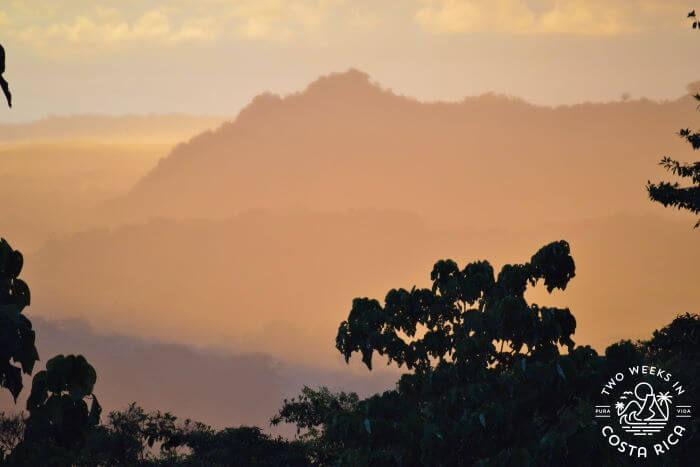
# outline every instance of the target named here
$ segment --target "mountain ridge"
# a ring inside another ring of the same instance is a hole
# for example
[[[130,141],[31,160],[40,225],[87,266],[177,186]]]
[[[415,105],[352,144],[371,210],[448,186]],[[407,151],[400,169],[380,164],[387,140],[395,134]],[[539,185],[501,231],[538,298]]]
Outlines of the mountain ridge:
[[[673,132],[688,121],[687,96],[676,101],[659,103],[645,100],[551,108],[536,106],[515,98],[485,95],[453,103],[423,103],[382,88],[360,71],[352,70],[319,78],[302,91],[282,97],[268,93],[256,97],[234,119],[178,145],[125,196],[108,204],[108,212],[116,219],[131,221],[157,216],[176,217],[225,217],[247,209],[290,207],[321,209],[374,207],[413,210],[430,220],[444,223],[464,208],[460,200],[482,198],[490,190],[485,202],[471,204],[472,216],[484,223],[498,210],[522,223],[567,213],[572,205],[590,215],[604,215],[630,206],[645,213],[650,209],[644,196],[637,196],[638,189],[654,172],[658,158],[670,148],[683,154],[685,147],[673,138]],[[514,209],[511,201],[529,192],[535,196],[523,209]],[[588,179],[602,190],[592,198],[586,196]],[[615,171],[628,170],[638,181],[613,176]],[[583,173],[585,177],[572,178],[574,172]],[[547,195],[557,190],[559,199]],[[624,191],[617,184],[626,183]]]

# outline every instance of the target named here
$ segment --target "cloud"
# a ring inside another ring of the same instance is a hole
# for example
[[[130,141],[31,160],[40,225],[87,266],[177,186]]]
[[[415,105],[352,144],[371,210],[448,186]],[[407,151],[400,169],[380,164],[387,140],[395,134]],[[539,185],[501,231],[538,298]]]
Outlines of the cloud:
[[[52,55],[80,55],[101,53],[107,48],[142,45],[144,41],[168,46],[186,42],[213,40],[222,35],[223,27],[215,18],[202,17],[173,18],[171,13],[164,9],[154,9],[143,12],[129,22],[118,9],[110,8],[97,8],[88,12],[63,21],[52,22],[43,26],[37,25],[21,28],[14,34],[20,39],[32,45],[36,50]]]
[[[301,33],[305,34],[318,32],[327,21],[332,8],[344,2],[337,0],[293,0],[289,1],[275,0],[246,0],[237,2],[231,8],[230,14],[236,21],[235,33],[240,36],[253,39],[287,40]]]
[[[346,31],[366,31],[382,25],[394,31],[417,24],[426,32],[434,34],[460,34],[476,32],[490,32],[502,34],[551,34],[611,36],[669,27],[676,28],[683,27],[685,7],[690,9],[689,0],[405,0],[399,2],[379,2],[367,0],[156,0],[149,2],[134,0],[102,0],[97,6],[93,0],[75,0],[59,5],[49,0],[34,0],[30,3],[10,0],[0,12],[0,23],[6,36],[18,38],[40,53],[50,56],[100,54],[121,48],[137,48],[145,45],[167,47],[179,44],[213,41],[250,41],[287,42],[305,40],[323,44]]]
[[[162,11],[154,10],[146,13],[137,20],[132,29],[131,35],[139,39],[152,37],[155,38],[171,37],[171,30],[169,18]]]
[[[421,5],[415,13],[415,21],[427,31],[442,34],[457,34],[479,32],[493,32],[517,34],[553,34],[606,36],[633,33],[660,27],[667,23],[672,14],[682,19],[686,2],[675,1],[662,3],[658,0],[503,0],[420,0]],[[669,8],[668,3],[676,3],[675,8]]]
[[[51,55],[82,54],[117,47],[143,45],[144,41],[164,46],[189,42],[210,41],[225,37],[250,40],[285,41],[305,36],[319,34],[327,24],[332,14],[345,15],[344,6],[348,0],[200,0],[196,2],[189,0],[175,0],[151,4],[149,9],[143,9],[143,4],[132,0],[102,2],[99,6],[79,0],[64,9],[56,9],[54,5],[43,0],[37,0],[36,7],[33,11],[20,3],[11,3],[7,15],[0,11],[0,25],[16,18],[14,29],[5,30],[6,34],[18,37],[40,51]]]
[[[347,23],[350,27],[357,29],[370,29],[381,25],[383,22],[382,18],[376,13],[368,9],[352,8],[349,12]]]

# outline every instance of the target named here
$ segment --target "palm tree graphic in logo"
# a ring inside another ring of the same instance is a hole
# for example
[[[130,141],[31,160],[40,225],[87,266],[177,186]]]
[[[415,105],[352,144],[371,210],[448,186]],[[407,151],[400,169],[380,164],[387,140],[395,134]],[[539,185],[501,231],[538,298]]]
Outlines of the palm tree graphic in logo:
[[[668,393],[655,393],[652,385],[646,382],[640,382],[635,386],[634,391],[625,391],[614,406],[621,426],[626,432],[639,436],[650,436],[661,431],[665,426],[669,419],[670,408],[672,396]]]

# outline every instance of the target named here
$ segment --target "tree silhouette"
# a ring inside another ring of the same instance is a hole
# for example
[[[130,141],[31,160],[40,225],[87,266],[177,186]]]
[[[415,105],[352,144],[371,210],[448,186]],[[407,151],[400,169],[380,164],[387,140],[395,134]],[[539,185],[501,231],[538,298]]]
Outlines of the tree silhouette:
[[[667,156],[662,159],[659,164],[676,176],[688,180],[691,184],[683,187],[677,182],[662,182],[655,184],[648,181],[646,188],[650,199],[660,203],[665,207],[671,206],[681,210],[686,210],[694,214],[700,214],[700,161],[692,163],[682,163]],[[700,149],[700,133],[687,128],[679,130],[678,135],[689,143],[694,150]],[[695,9],[687,15],[694,20],[692,24],[693,29],[700,29],[699,23],[696,19]],[[700,102],[700,93],[696,93],[693,97]],[[693,227],[697,229],[700,225],[700,218]]]
[[[497,277],[488,261],[477,261],[461,269],[452,260],[440,260],[433,266],[431,289],[394,289],[387,293],[383,307],[376,299],[356,298],[347,320],[340,324],[336,345],[347,361],[356,351],[370,370],[374,352],[410,370],[400,378],[395,389],[346,406],[339,403],[314,404],[320,394],[305,394],[298,400],[287,401],[277,417],[305,428],[312,426],[320,439],[339,453],[336,457],[342,465],[485,465],[550,465],[573,459],[596,461],[604,452],[584,402],[597,390],[593,384],[606,367],[590,347],[575,347],[571,338],[577,323],[567,308],[541,307],[524,299],[526,290],[541,281],[549,292],[565,288],[576,271],[567,241],[557,241],[542,248],[525,264],[504,265]],[[568,347],[569,355],[559,355],[561,345]],[[316,413],[325,406],[325,417]],[[327,396],[320,399],[332,402],[335,398]]]
[[[45,461],[54,458],[56,465],[70,465],[90,430],[98,424],[101,408],[92,391],[96,380],[96,372],[83,356],[59,355],[47,361],[46,369],[37,373],[33,379],[31,391],[26,406],[30,416],[26,420],[22,419],[23,432],[22,439],[13,450],[9,459],[10,465],[51,465]],[[21,313],[30,303],[30,290],[26,283],[18,278],[23,266],[23,255],[13,248],[4,239],[0,239],[0,384],[9,390],[15,400],[23,387],[21,373],[30,375],[39,356],[35,344],[35,335],[31,321]],[[3,436],[12,433],[9,429],[18,427],[12,417],[2,419]],[[89,409],[84,398],[92,398]]]
[[[326,387],[315,390],[305,386],[299,396],[289,400],[285,399],[282,408],[271,420],[271,425],[277,425],[283,422],[297,425],[297,435],[301,434],[300,439],[305,442],[310,461],[316,465],[331,465],[343,454],[344,444],[331,436],[327,436],[328,431],[322,428],[328,420],[344,416],[348,413],[357,410],[359,402],[358,394],[341,392],[333,393]]]
[[[576,323],[568,309],[547,308],[528,303],[523,294],[541,280],[549,292],[565,288],[576,270],[566,241],[551,243],[538,251],[528,263],[504,266],[496,279],[488,261],[478,261],[461,269],[451,260],[437,262],[432,271],[433,288],[389,291],[383,304],[366,298],[355,299],[347,321],[340,324],[336,345],[347,360],[357,351],[370,369],[374,352],[410,370],[399,379],[395,389],[361,400],[352,394],[334,394],[323,388],[317,392],[306,388],[300,397],[286,402],[272,423],[295,423],[313,447],[313,458],[343,465],[471,465],[528,466],[551,465],[635,465],[637,459],[624,457],[607,445],[600,433],[601,426],[591,414],[604,379],[629,364],[657,364],[681,374],[693,386],[698,383],[699,319],[694,315],[681,316],[646,342],[622,341],[607,348],[603,357],[587,346],[575,346],[571,339]],[[698,458],[700,447],[696,441],[699,423],[693,421],[683,445],[663,460],[662,465],[682,465]],[[559,353],[562,344],[568,349],[566,354]]]
[[[682,375],[693,389],[700,384],[700,318],[696,315],[681,315],[646,342],[622,341],[607,348],[603,357],[587,346],[575,346],[571,338],[577,324],[568,309],[547,308],[526,302],[525,289],[542,281],[549,292],[565,288],[576,270],[567,243],[560,240],[539,250],[528,263],[504,266],[496,279],[490,264],[480,260],[461,269],[452,261],[437,261],[432,272],[432,289],[390,290],[383,304],[366,298],[355,299],[347,321],[341,322],[336,343],[347,360],[357,351],[370,370],[374,352],[411,371],[400,377],[395,389],[361,400],[356,395],[305,388],[300,397],[287,401],[272,422],[294,423],[303,433],[301,437],[309,443],[314,461],[320,465],[500,465],[527,466],[552,465],[635,465],[637,459],[624,457],[605,443],[592,409],[603,381],[621,368],[635,364],[656,365]],[[690,436],[659,465],[685,465],[693,462],[700,453],[700,446],[696,441],[700,426],[694,419],[687,425]],[[692,389],[690,400],[698,396],[698,390]],[[560,354],[561,344],[567,348],[567,354]]]
[[[22,414],[17,414],[7,415],[3,412],[0,412],[0,462],[7,457],[23,438],[25,429],[25,421]]]
[[[21,373],[31,374],[35,363],[39,358],[35,343],[35,334],[30,321],[22,312],[30,303],[30,292],[26,283],[18,278],[23,266],[23,256],[19,251],[12,249],[5,239],[0,239],[0,385],[9,390],[15,400],[23,387]]]
[[[570,337],[575,330],[576,322],[568,309],[540,307],[535,304],[529,305],[524,297],[528,284],[534,286],[541,278],[549,293],[556,288],[564,290],[568,282],[575,274],[575,266],[565,240],[547,245],[535,254],[529,263],[504,266],[496,279],[491,265],[486,261],[471,263],[461,271],[453,260],[441,260],[435,264],[431,274],[432,289],[391,290],[387,295],[384,308],[377,301],[364,298],[355,299],[347,321],[341,323],[335,345],[348,361],[353,352],[360,352],[364,363],[371,370],[373,352],[388,356],[389,361],[419,373],[430,369],[434,362],[443,363],[449,362],[468,371],[478,371],[492,365],[511,366],[525,346],[530,356],[551,355],[557,353],[557,344],[565,345],[571,349],[574,344]],[[422,335],[410,341],[403,337],[413,338]]]
[[[254,466],[309,466],[307,449],[304,443],[297,441],[290,442],[278,437],[274,438],[262,432],[261,428],[245,426],[216,430],[207,425],[187,419],[181,422],[171,413],[147,412],[133,402],[125,411],[109,413],[107,423],[92,431],[86,440],[77,460],[78,465],[173,466],[225,466],[229,465]]]
[[[58,355],[47,362],[45,370],[39,372],[34,376],[31,393],[27,401],[27,408],[29,412],[23,439],[12,453],[11,462],[30,463],[54,458],[57,465],[73,465],[90,432],[99,424],[101,406],[92,392],[97,377],[94,368],[81,356],[67,355]],[[85,398],[92,399],[89,408]]]

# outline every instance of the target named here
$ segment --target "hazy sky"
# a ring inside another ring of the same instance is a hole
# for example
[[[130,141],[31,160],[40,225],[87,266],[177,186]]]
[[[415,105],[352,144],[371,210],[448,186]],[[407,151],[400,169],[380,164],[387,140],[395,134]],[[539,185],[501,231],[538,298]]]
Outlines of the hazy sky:
[[[691,0],[217,0],[64,0],[4,0],[0,5],[0,40],[7,49],[7,78],[14,90],[16,109],[0,112],[0,123],[76,113],[160,113],[177,112],[233,115],[255,95],[266,90],[278,93],[296,92],[320,75],[355,67],[367,72],[376,80],[396,92],[427,100],[453,100],[490,91],[515,95],[536,103],[557,104],[618,99],[625,91],[633,97],[674,98],[682,94],[687,83],[700,79],[700,63],[695,59],[700,43],[700,34],[692,32],[684,15],[697,5]]]

